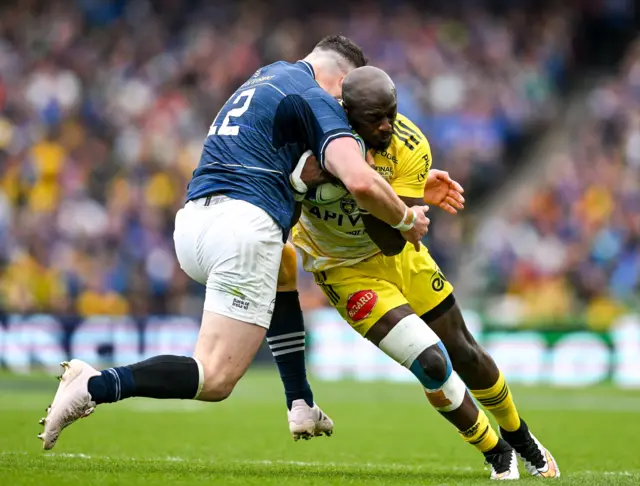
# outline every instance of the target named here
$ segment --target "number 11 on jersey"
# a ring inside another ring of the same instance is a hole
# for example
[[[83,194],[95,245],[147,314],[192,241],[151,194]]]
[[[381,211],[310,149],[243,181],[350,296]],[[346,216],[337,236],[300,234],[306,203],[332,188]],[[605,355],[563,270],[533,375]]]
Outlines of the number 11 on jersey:
[[[237,118],[243,115],[248,109],[256,89],[254,88],[240,92],[231,104],[235,105],[239,104],[244,97],[244,103],[240,107],[229,110],[219,128],[215,124],[220,114],[220,112],[211,126],[207,136],[218,135],[223,135],[238,136],[241,127],[237,125],[229,125],[231,117]],[[222,109],[226,108],[226,104]]]

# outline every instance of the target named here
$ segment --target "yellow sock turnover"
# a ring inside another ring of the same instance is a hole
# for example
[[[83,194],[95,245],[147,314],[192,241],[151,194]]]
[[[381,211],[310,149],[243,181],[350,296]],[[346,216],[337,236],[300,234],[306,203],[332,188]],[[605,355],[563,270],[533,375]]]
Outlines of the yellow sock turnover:
[[[477,399],[479,403],[491,413],[495,418],[500,426],[505,430],[511,432],[518,430],[520,426],[520,418],[515,405],[509,388],[505,380],[504,376],[501,371],[497,381],[491,388],[483,390],[470,390],[472,395]]]
[[[498,443],[498,435],[491,426],[487,417],[483,410],[479,410],[479,414],[476,422],[472,427],[465,431],[459,431],[464,441],[474,446],[481,452],[486,452],[494,448]]]

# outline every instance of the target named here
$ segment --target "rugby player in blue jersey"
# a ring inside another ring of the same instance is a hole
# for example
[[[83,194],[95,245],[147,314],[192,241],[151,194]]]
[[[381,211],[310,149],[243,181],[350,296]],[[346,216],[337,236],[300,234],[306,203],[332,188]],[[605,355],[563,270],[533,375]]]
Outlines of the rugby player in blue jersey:
[[[349,71],[367,64],[360,48],[342,35],[324,38],[305,59],[296,63],[278,62],[261,68],[232,95],[215,118],[206,137],[201,158],[188,188],[186,206],[177,213],[174,236],[177,256],[182,268],[190,277],[207,286],[201,326],[193,357],[157,356],[135,364],[98,371],[85,362],[76,359],[63,363],[64,371],[56,394],[43,419],[44,431],[39,435],[46,450],[54,446],[63,428],[93,412],[96,406],[132,397],[146,397],[162,399],[193,399],[214,402],[227,398],[250,364],[264,338],[273,314],[278,273],[284,243],[292,225],[295,204],[290,176],[304,153],[309,150],[315,154],[322,168],[342,181],[360,207],[386,223],[400,230],[405,239],[418,247],[429,225],[424,206],[407,207],[383,178],[365,162],[342,108],[334,98],[340,96],[342,81]]]

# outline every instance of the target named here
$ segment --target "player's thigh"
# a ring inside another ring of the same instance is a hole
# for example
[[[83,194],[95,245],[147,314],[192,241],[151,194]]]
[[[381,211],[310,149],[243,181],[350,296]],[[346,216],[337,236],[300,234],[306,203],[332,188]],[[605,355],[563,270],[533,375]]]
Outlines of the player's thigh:
[[[436,308],[448,298],[453,292],[453,287],[447,280],[435,261],[423,245],[420,252],[416,252],[413,248],[408,245],[399,257],[402,270],[402,290],[412,308],[419,317]]]
[[[331,304],[350,325],[361,335],[365,336],[377,321],[394,309],[407,304],[407,300],[393,283],[359,272],[357,268],[349,267],[347,268],[338,268],[314,274],[317,283],[325,294]]]
[[[192,279],[203,285],[206,283],[207,277],[204,267],[199,263],[197,243],[207,226],[206,208],[201,208],[192,202],[188,202],[185,207],[178,211],[175,218],[175,227],[173,235],[176,256],[182,270]]]
[[[199,228],[191,242],[194,249],[197,273],[206,275],[206,288],[203,318],[194,356],[203,364],[205,376],[202,398],[213,400],[224,398],[247,369],[265,335],[270,323],[275,299],[278,272],[283,246],[282,231],[266,212],[246,202],[215,196],[210,207],[191,206],[192,214],[176,226],[176,231],[182,230],[182,223],[190,222]]]
[[[244,201],[232,200],[218,205],[221,210],[212,212],[212,222],[202,236],[198,246],[202,266],[207,276],[204,310],[263,327],[268,328],[270,323],[274,305],[277,281],[283,246],[282,231],[265,211]]]
[[[239,321],[265,328],[269,326],[274,303],[279,269],[283,245],[281,229],[265,211],[244,201],[230,199],[223,196],[214,196],[209,206],[202,206],[197,202],[188,203],[177,216],[175,233],[176,251],[181,267],[194,279],[206,285],[204,313],[213,313]]]
[[[284,247],[282,253],[282,257],[279,270],[277,282],[277,290],[280,292],[297,290],[297,256],[295,248],[291,242],[287,242]]]

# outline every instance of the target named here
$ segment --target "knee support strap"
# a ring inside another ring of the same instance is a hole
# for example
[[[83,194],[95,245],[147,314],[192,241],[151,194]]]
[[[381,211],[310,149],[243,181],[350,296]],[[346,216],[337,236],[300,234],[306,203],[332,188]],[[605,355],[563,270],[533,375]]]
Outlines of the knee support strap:
[[[466,390],[465,386],[457,374],[453,372],[451,362],[446,349],[436,334],[417,315],[413,314],[400,320],[396,326],[381,340],[379,347],[389,356],[412,372],[422,384],[432,405],[440,411],[451,411],[457,409],[462,403]],[[426,374],[422,364],[416,359],[424,350],[436,344],[446,360],[446,371],[444,379],[434,379]]]

